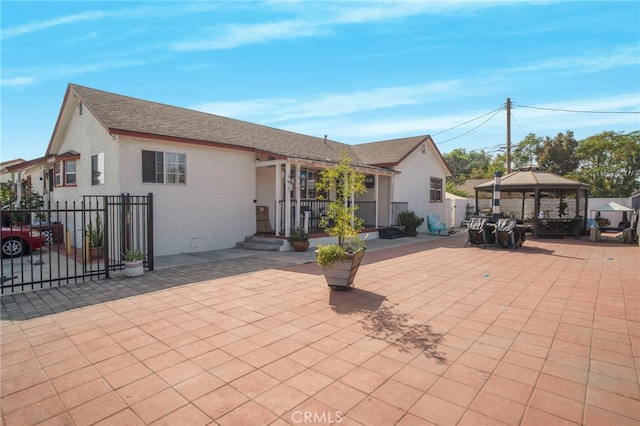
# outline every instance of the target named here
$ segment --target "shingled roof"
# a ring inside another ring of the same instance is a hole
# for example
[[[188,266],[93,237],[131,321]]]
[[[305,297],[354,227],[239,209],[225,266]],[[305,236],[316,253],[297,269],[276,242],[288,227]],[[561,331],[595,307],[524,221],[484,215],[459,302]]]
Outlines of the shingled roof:
[[[64,103],[68,103],[70,95],[77,97],[83,107],[91,111],[111,135],[127,135],[176,141],[191,142],[264,152],[280,158],[293,158],[323,161],[338,162],[342,151],[346,149],[354,165],[367,166],[387,166],[397,164],[424,141],[434,144],[428,135],[376,142],[359,145],[351,145],[234,119],[188,109],[129,97],[69,83]],[[52,138],[52,144],[61,119],[60,117]]]
[[[588,190],[591,186],[581,182],[568,179],[553,173],[549,172],[544,168],[536,166],[528,166],[519,168],[512,172],[502,177],[500,181],[500,190],[506,192],[511,191],[515,192],[526,191],[532,191],[536,189],[565,189]],[[474,187],[476,191],[493,191],[495,179],[479,184]]]

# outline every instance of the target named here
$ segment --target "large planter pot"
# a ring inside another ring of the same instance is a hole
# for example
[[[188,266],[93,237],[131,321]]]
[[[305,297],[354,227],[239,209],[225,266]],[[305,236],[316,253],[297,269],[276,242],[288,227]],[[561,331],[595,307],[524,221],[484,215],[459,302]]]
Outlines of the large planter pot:
[[[404,231],[405,235],[413,237],[418,235],[417,228],[416,226],[405,226],[405,230]]]
[[[125,277],[135,277],[142,276],[144,273],[143,261],[141,259],[140,261],[130,262],[124,262],[124,271]]]
[[[296,240],[291,243],[295,251],[302,252],[306,252],[309,247],[310,243],[308,240],[304,241],[298,240]]]
[[[347,253],[345,257],[344,261],[334,263],[328,267],[323,269],[324,276],[327,283],[330,288],[338,290],[347,290],[353,287],[355,276],[364,255],[366,247],[363,248],[353,253]]]
[[[90,251],[89,256],[90,254],[90,259],[94,260],[99,259],[103,257],[103,247],[101,246],[99,247],[91,247],[89,251]]]

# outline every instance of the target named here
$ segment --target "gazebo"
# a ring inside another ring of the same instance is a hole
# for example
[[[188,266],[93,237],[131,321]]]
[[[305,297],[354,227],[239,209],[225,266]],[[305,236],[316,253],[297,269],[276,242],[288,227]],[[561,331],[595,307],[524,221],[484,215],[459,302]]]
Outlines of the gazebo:
[[[476,214],[479,214],[479,193],[486,192],[494,194],[497,188],[498,193],[521,196],[522,200],[520,218],[522,222],[531,226],[534,238],[552,237],[570,235],[577,238],[582,234],[586,234],[586,219],[588,215],[588,199],[590,186],[581,182],[571,180],[549,172],[539,166],[529,166],[520,168],[500,178],[496,189],[496,179],[475,186],[476,196]],[[527,203],[532,215],[526,218]]]

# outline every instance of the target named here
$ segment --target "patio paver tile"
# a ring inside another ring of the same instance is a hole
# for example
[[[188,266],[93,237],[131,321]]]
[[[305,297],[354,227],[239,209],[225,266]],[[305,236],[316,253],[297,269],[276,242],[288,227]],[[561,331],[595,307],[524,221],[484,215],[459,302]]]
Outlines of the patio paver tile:
[[[188,403],[180,394],[171,388],[167,388],[149,397],[131,405],[131,409],[146,423],[148,424],[172,412]]]
[[[615,243],[568,240],[529,240],[521,250],[505,251],[463,247],[462,235],[368,252],[352,292],[330,292],[315,264],[278,264],[279,254],[269,254],[268,268],[247,272],[244,259],[193,265],[148,273],[118,296],[114,289],[125,284],[119,277],[2,299],[1,346],[2,426],[21,424],[193,424],[297,424],[292,413],[314,416],[319,424],[331,414],[347,425],[486,424],[637,425],[640,420],[640,341],[637,270],[640,265],[636,247]],[[67,294],[69,302],[57,300],[58,294]]]
[[[90,425],[111,416],[116,413],[127,408],[126,404],[122,400],[116,393],[107,393],[68,411],[69,414],[75,425]]]
[[[184,406],[161,418],[151,423],[154,426],[174,426],[178,425],[201,426],[212,424],[211,419],[200,410],[193,405],[189,404]],[[119,422],[121,423],[114,422],[113,424],[130,424],[126,422]]]
[[[116,391],[125,402],[130,406],[137,402],[147,398],[168,388],[168,384],[162,380],[156,375],[149,375],[125,386]]]
[[[462,417],[465,412],[465,409],[457,405],[434,396],[426,394],[407,411],[410,413],[435,424],[448,425],[456,424]]]
[[[6,415],[3,421],[7,424],[16,424],[35,425],[53,418],[57,417],[61,420],[65,420],[64,416],[59,417],[57,416],[65,412],[65,408],[57,397],[52,396],[50,397],[44,398],[36,404],[21,408]]]
[[[628,426],[637,426],[638,422],[637,420],[597,407],[587,404],[585,412],[585,418],[584,425],[605,425]]]
[[[348,417],[353,419],[365,425],[372,425],[377,424],[392,425],[402,418],[405,412],[405,411],[395,406],[374,398],[370,397],[365,399],[358,405],[348,412]]]
[[[508,424],[517,424],[520,422],[526,407],[525,405],[512,400],[483,390],[469,407],[472,410],[477,411],[487,416]]]
[[[533,407],[528,407],[525,413],[521,422],[521,426],[538,426],[543,425],[566,426],[576,426],[582,423],[575,423],[571,421],[561,417],[559,417]],[[593,424],[599,424],[598,422]]]

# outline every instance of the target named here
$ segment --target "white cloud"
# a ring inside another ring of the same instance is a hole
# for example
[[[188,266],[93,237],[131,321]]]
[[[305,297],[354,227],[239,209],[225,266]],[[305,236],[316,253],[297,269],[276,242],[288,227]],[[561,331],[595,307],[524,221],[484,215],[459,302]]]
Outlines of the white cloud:
[[[49,67],[41,67],[33,68],[27,71],[13,72],[15,74],[21,73],[26,75],[18,77],[2,78],[2,86],[9,87],[25,86],[45,81],[60,79],[64,79],[68,80],[86,74],[93,73],[97,73],[110,70],[136,67],[156,62],[160,62],[165,59],[159,56],[158,58],[142,59],[129,59],[109,60],[105,61],[79,65],[75,64],[65,64]]]
[[[569,70],[572,72],[595,72],[617,67],[635,65],[640,64],[640,49],[636,46],[630,46],[619,48],[606,54],[599,52],[587,52],[581,56],[555,58],[551,58],[539,63],[512,68],[509,72],[526,72],[546,70]]]
[[[221,28],[217,27],[206,34],[192,40],[170,43],[170,48],[177,51],[194,51],[230,49],[250,44],[262,43],[274,40],[310,37],[331,33],[336,26],[371,23],[396,20],[416,15],[450,13],[454,10],[466,10],[496,6],[496,4],[508,3],[508,1],[489,1],[481,3],[465,1],[433,2],[411,1],[399,2],[373,2],[369,3],[349,2],[326,2],[319,8],[307,2],[295,3],[284,2],[284,8],[291,14],[299,17],[275,22],[244,24],[232,24]],[[282,4],[271,3],[271,6],[283,9]]]
[[[205,12],[223,7],[237,6],[229,1],[222,5],[218,2],[198,2],[186,4],[182,2],[176,6],[155,6],[153,7],[145,5],[137,8],[127,8],[112,10],[96,10],[73,14],[42,21],[36,21],[13,27],[6,29],[0,31],[0,39],[5,39],[41,31],[59,26],[92,21],[113,17],[122,18],[136,19],[140,18],[145,20],[154,17],[174,17],[178,15],[185,15]]]
[[[269,23],[251,24],[244,25],[234,24],[212,30],[213,34],[201,36],[202,38],[190,41],[176,42],[171,44],[170,49],[178,51],[193,51],[230,49],[250,44],[263,43],[274,40],[306,37],[318,34],[317,27],[304,21],[296,20],[289,20]]]
[[[44,21],[38,21],[6,29],[0,32],[0,39],[4,40],[5,39],[40,31],[58,26],[101,19],[110,14],[102,11],[89,11],[81,13],[60,17]]]
[[[252,100],[237,102],[213,102],[191,106],[190,108],[215,114],[234,117],[242,117],[243,119],[258,118],[263,122],[273,123],[306,118],[335,116],[395,107],[420,104],[448,97],[454,93],[462,91],[461,81],[451,80],[417,85],[380,88],[364,91],[344,93],[331,93],[319,95],[312,99],[303,101],[287,98],[273,98]]]
[[[16,77],[14,78],[2,78],[1,83],[2,86],[7,87],[17,87],[24,86],[32,84],[35,80],[34,78],[30,77]]]

